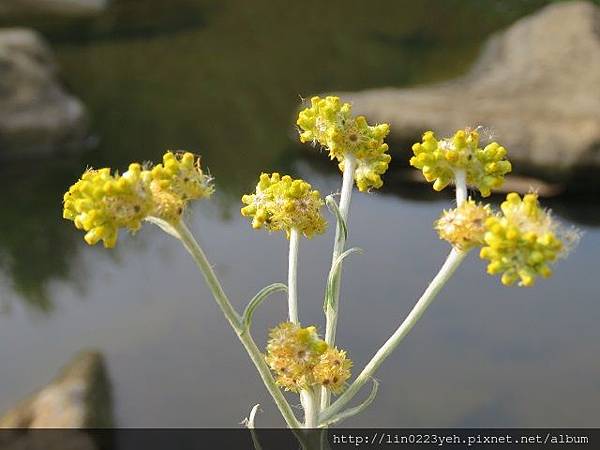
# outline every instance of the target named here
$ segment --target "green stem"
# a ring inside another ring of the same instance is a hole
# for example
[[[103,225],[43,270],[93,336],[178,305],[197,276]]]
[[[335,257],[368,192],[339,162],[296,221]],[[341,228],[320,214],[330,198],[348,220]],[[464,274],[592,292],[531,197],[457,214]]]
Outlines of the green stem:
[[[339,211],[343,221],[347,224],[349,210],[354,182],[354,174],[357,164],[355,158],[349,154],[344,154],[344,167],[342,187],[339,206]],[[334,346],[337,327],[341,278],[341,268],[335,285],[332,304],[328,304],[326,308],[326,329],[325,340],[329,346]],[[342,224],[337,223],[336,232],[332,256],[331,269],[334,269],[335,263],[344,250],[346,242],[346,238]],[[320,408],[323,409],[329,405],[330,397],[329,391],[322,387],[321,393]]]
[[[467,253],[456,249],[452,249],[444,264],[439,271],[406,318],[393,334],[376,353],[350,386],[346,390],[330,407],[324,410],[320,418],[321,422],[326,422],[340,412],[343,408],[358,392],[367,381],[372,378],[377,369],[399,344],[418,321],[444,285],[451,277],[455,271],[464,259]]]
[[[297,277],[298,257],[298,253],[300,237],[300,231],[294,227],[290,229],[289,244],[288,273],[288,300],[289,318],[290,322],[297,324],[299,323],[298,312],[298,300]]]
[[[439,271],[406,318],[394,333],[378,351],[351,385],[330,407],[323,411],[320,420],[326,422],[338,413],[356,394],[360,389],[373,375],[378,368],[404,338],[417,322],[445,284],[452,276],[455,271],[465,258],[467,253],[453,248]],[[466,201],[467,196],[466,173],[462,170],[456,170],[455,175],[456,197],[457,207]]]
[[[202,273],[217,303],[240,340],[258,371],[264,384],[275,402],[288,426],[292,428],[299,428],[300,424],[293,413],[291,408],[276,383],[265,360],[263,355],[256,345],[248,329],[245,333],[242,321],[238,313],[233,308],[203,250],[184,223],[180,221],[173,229],[184,246],[192,256],[196,264]]]

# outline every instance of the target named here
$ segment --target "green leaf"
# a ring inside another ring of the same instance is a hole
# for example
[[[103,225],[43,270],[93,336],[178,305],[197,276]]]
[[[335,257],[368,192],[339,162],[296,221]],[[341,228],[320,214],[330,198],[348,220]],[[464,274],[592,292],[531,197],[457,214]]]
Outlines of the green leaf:
[[[274,283],[268,286],[267,286],[257,293],[248,304],[243,312],[242,321],[243,328],[242,333],[247,332],[250,328],[252,321],[253,315],[257,307],[270,295],[277,292],[287,292],[288,288],[285,284],[281,283]]]
[[[338,282],[341,270],[342,263],[344,259],[354,253],[360,254],[364,252],[362,249],[355,247],[345,251],[337,258],[332,266],[328,277],[326,290],[325,295],[325,301],[323,306],[325,311],[327,311],[327,307],[335,308],[338,305],[334,305],[334,294],[336,285]]]
[[[337,218],[337,226],[341,229],[344,240],[347,240],[348,234],[348,230],[346,222],[342,216],[338,206],[335,200],[331,194],[326,197],[325,201],[328,208]]]
[[[347,418],[351,417],[360,413],[366,409],[373,402],[376,397],[378,390],[379,386],[379,382],[375,378],[371,378],[373,385],[372,389],[368,397],[361,403],[357,406],[343,411],[337,414],[330,418],[326,418],[327,416],[327,410],[323,411],[325,419],[321,422],[320,422],[319,426],[326,426],[330,425],[334,423],[338,423]]]

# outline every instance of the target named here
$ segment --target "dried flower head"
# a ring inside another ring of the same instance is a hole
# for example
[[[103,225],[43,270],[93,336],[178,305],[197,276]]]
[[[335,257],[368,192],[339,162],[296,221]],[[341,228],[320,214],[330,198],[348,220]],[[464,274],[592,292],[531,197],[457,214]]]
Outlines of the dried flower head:
[[[323,386],[335,393],[339,393],[343,390],[350,375],[350,370],[352,363],[347,357],[345,352],[328,346],[326,342],[319,338],[314,326],[303,328],[299,325],[288,322],[279,325],[270,331],[267,349],[266,361],[276,376],[277,384],[287,390],[295,392],[318,385]]]
[[[566,230],[555,221],[549,212],[541,208],[538,201],[537,194],[531,193],[526,195],[522,198],[516,193],[510,193],[501,206],[502,214],[490,217],[486,222],[487,231],[484,238],[487,245],[481,249],[480,257],[490,261],[487,268],[487,272],[492,275],[502,273],[501,280],[504,285],[512,285],[519,279],[518,285],[528,287],[534,285],[536,276],[549,277],[552,273],[550,266],[557,258],[565,255],[578,239],[577,232],[570,230]]]
[[[310,184],[300,179],[294,179],[286,175],[282,177],[278,172],[271,175],[263,173],[259,179],[255,193],[242,196],[242,202],[247,206],[241,207],[241,214],[246,217],[252,217],[252,226],[256,229],[264,227],[270,231],[285,231],[288,236],[292,228],[296,228],[308,238],[324,232],[326,228],[326,222],[321,213],[321,208],[324,203],[318,191],[312,189]]]
[[[491,214],[489,205],[483,205],[470,199],[462,203],[458,208],[443,212],[440,218],[436,221],[434,226],[438,233],[441,239],[448,241],[454,247],[462,251],[467,251],[476,246],[484,244],[485,224],[487,219]]]
[[[122,175],[111,175],[109,167],[98,170],[87,170],[82,176],[80,180],[70,187],[68,192],[64,196],[64,204],[63,217],[74,222],[76,227],[87,232],[84,238],[89,245],[93,245],[102,240],[105,247],[111,248],[116,245],[119,228],[125,228],[131,231],[137,231],[141,226],[141,222],[148,214],[153,206],[152,196],[145,176],[139,164],[131,164],[126,172]]]
[[[346,385],[346,381],[350,378],[351,373],[352,361],[348,359],[345,351],[334,348],[328,348],[320,357],[318,362],[313,369],[314,377],[316,382],[332,392],[337,394],[343,391]]]
[[[303,328],[290,322],[285,322],[272,329],[269,334],[266,361],[276,375],[277,384],[287,390],[297,392],[302,389],[306,389],[314,385],[315,381],[312,373],[314,366],[318,363],[320,355],[327,351],[327,344],[318,337],[315,326]]]
[[[477,130],[466,129],[457,131],[452,138],[443,139],[438,141],[431,130],[424,133],[422,143],[415,143],[412,147],[414,155],[410,160],[411,165],[421,170],[427,181],[434,182],[433,188],[438,191],[443,189],[454,180],[456,171],[461,170],[465,172],[467,184],[478,189],[483,197],[489,196],[492,189],[500,187],[504,181],[504,175],[512,170],[511,164],[506,158],[506,149],[494,141],[483,148],[479,148],[479,134]]]
[[[316,96],[311,99],[311,106],[300,112],[297,120],[297,124],[300,130],[300,141],[317,143],[328,149],[330,158],[338,160],[340,168],[343,172],[345,159],[351,155],[357,162],[355,173],[356,184],[360,191],[366,191],[372,188],[380,188],[383,184],[381,177],[387,170],[391,157],[388,153],[388,145],[383,142],[389,131],[389,124],[383,124],[369,126],[364,116],[353,117],[351,113],[351,106],[348,102],[342,104],[339,97],[330,96],[323,98]]]

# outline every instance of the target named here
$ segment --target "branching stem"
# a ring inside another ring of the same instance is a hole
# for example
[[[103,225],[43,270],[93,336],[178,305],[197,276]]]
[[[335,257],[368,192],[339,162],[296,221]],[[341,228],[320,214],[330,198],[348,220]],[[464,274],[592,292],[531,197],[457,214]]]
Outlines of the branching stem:
[[[274,400],[288,426],[292,428],[300,428],[300,424],[278,386],[277,386],[263,355],[256,345],[249,330],[245,332],[240,316],[233,308],[204,252],[185,224],[181,221],[173,227],[178,237],[195,261],[221,310],[239,338],[259,373],[264,384]]]

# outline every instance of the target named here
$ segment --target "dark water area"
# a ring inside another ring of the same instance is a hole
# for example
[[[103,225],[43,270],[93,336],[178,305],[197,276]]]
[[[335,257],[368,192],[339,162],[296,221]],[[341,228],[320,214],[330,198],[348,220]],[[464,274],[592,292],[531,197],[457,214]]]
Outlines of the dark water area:
[[[61,218],[62,194],[87,166],[125,169],[129,161],[158,160],[167,147],[198,152],[216,180],[217,196],[194,206],[187,217],[220,276],[227,292],[239,311],[262,286],[286,279],[287,243],[283,236],[253,231],[239,213],[239,196],[252,190],[260,171],[278,171],[304,177],[325,194],[338,191],[341,181],[338,170],[313,148],[298,144],[293,120],[302,97],[324,92],[427,83],[453,78],[467,70],[488,35],[549,2],[525,1],[436,0],[383,2],[153,1],[120,0],[98,18],[67,21],[37,17],[2,24],[34,24],[49,40],[58,58],[64,82],[89,108],[92,134],[84,149],[49,160],[5,162],[0,168],[0,181],[5,196],[0,225],[0,412],[49,380],[81,347],[99,348],[107,357],[114,390],[117,423],[122,426],[237,426],[255,403],[261,403],[258,426],[281,425],[277,411],[186,252],[175,240],[148,224],[135,236],[123,234],[115,251],[86,246],[79,231]],[[560,219],[584,232],[580,246],[564,261],[559,262],[554,276],[531,289],[507,288],[485,273],[485,265],[473,252],[407,339],[379,370],[380,394],[368,411],[345,424],[359,426],[452,426],[597,427],[600,414],[600,308],[597,284],[600,212],[598,198],[550,198],[547,203]],[[366,253],[351,258],[345,267],[338,343],[350,352],[357,373],[406,315],[450,250],[430,228],[440,211],[453,205],[450,196],[433,193],[428,186],[401,183],[391,173],[382,191],[354,195],[350,220],[350,245],[362,247]],[[326,235],[300,244],[300,320],[323,327],[322,300],[333,238],[332,226]],[[284,320],[287,309],[283,297],[275,297],[261,306],[254,324],[255,340],[263,345],[267,329]],[[390,146],[398,168],[408,156],[406,147]]]

